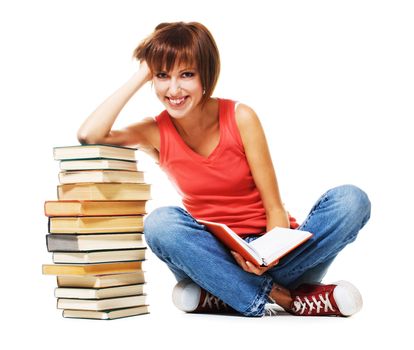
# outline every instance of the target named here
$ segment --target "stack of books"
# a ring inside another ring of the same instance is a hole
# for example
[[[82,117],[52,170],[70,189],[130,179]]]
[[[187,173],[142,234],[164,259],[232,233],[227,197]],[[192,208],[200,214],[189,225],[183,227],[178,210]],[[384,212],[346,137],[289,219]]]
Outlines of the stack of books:
[[[57,287],[55,291],[58,309],[63,309],[63,317],[110,319],[149,313],[144,287],[145,279],[142,263],[145,259],[146,247],[143,237],[143,218],[146,213],[145,206],[150,197],[150,185],[145,183],[143,172],[137,170],[134,148],[105,145],[79,145],[54,148],[54,158],[60,162],[59,184],[57,188],[57,200],[45,201],[45,214],[48,218],[48,232],[46,242],[48,251],[53,253],[53,264],[43,264],[43,274],[57,275]]]

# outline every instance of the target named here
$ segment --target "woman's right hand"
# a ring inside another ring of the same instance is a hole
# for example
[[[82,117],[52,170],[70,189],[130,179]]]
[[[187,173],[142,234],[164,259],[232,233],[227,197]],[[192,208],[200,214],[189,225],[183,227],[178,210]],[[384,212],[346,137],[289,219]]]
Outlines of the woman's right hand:
[[[139,72],[141,77],[143,77],[145,82],[151,81],[152,79],[152,73],[148,66],[148,64],[144,60],[140,62],[140,63],[138,71]]]
[[[263,274],[268,270],[272,268],[278,264],[280,260],[277,260],[270,265],[262,267],[258,267],[249,261],[245,260],[240,254],[234,251],[230,251],[236,261],[243,270],[247,272],[255,274],[259,276]]]

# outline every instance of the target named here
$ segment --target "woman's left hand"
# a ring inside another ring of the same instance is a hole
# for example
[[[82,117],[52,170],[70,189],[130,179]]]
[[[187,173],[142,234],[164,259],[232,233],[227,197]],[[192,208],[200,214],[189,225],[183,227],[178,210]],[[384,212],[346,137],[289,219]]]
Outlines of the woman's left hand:
[[[278,264],[279,262],[278,260],[273,263],[270,265],[263,267],[258,267],[249,261],[245,260],[240,254],[234,251],[231,251],[231,253],[239,265],[244,271],[255,274],[260,276],[261,275]]]

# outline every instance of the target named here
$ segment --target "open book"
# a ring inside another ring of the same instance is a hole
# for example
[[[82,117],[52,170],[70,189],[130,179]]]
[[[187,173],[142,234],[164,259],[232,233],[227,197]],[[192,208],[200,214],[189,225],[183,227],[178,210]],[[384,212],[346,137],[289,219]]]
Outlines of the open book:
[[[232,250],[239,253],[247,260],[258,266],[267,266],[278,260],[312,237],[312,233],[305,231],[276,227],[250,243],[246,242],[225,224],[196,219],[199,223],[205,225],[210,232],[225,245]]]

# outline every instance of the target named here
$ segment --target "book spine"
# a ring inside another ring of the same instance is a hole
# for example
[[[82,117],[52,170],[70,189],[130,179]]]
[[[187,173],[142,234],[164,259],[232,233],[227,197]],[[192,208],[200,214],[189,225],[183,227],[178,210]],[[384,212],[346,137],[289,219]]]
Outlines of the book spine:
[[[72,235],[62,234],[64,235],[56,234],[50,234],[46,235],[46,243],[48,252],[63,251],[79,251],[78,241],[76,235]]]

